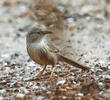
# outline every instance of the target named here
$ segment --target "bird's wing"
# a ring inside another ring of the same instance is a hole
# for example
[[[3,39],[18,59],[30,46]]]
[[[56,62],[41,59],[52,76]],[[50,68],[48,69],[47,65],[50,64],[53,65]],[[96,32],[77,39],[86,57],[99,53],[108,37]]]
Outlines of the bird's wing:
[[[60,50],[53,45],[49,43],[47,44],[48,46],[48,48],[50,52],[58,53],[59,51]]]

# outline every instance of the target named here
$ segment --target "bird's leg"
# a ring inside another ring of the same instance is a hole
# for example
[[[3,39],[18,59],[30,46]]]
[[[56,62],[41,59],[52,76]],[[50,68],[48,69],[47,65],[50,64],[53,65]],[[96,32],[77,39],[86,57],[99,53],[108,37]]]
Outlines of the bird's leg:
[[[56,65],[53,65],[52,67],[52,71],[49,77],[49,79],[51,79],[56,68]]]
[[[40,73],[41,74],[37,77],[40,78],[41,78],[43,73],[45,70],[47,66],[46,64],[43,69]]]

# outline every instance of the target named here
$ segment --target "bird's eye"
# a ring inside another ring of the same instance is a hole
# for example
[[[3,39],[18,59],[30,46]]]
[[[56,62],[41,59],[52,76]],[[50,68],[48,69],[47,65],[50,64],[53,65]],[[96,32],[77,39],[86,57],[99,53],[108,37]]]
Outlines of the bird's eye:
[[[39,34],[41,34],[41,32],[36,32]]]

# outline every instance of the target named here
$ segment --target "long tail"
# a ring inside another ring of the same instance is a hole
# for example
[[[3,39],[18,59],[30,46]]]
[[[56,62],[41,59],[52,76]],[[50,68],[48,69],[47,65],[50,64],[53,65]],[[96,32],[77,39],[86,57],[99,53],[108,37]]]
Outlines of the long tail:
[[[67,63],[78,68],[80,68],[84,70],[89,70],[90,68],[84,65],[83,65],[76,61],[74,61],[61,55],[59,55],[59,60]]]

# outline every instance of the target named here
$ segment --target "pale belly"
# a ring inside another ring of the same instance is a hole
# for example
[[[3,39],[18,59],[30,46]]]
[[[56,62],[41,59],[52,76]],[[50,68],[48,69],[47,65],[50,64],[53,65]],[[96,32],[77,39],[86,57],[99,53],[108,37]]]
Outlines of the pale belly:
[[[56,54],[49,52],[48,52],[46,48],[42,46],[36,46],[36,44],[30,44],[32,45],[28,45],[27,48],[28,53],[32,60],[41,65],[52,65],[56,64],[57,60]]]

